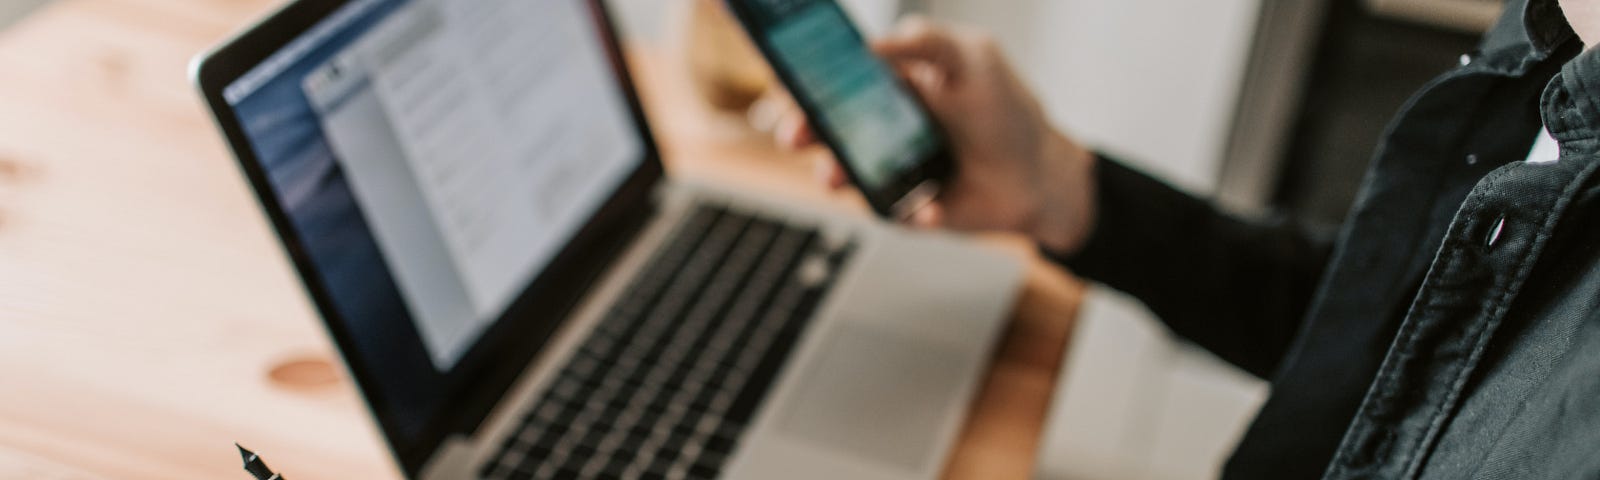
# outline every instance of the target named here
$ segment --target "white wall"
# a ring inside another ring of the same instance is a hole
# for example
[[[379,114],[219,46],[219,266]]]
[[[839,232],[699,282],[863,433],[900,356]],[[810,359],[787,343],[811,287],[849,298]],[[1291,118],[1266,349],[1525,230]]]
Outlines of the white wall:
[[[993,31],[1043,98],[1054,119],[1080,137],[1147,167],[1188,188],[1206,192],[1213,187],[1248,54],[1260,0],[1012,0],[999,2],[980,0],[926,0],[928,11],[934,16],[983,26]]]

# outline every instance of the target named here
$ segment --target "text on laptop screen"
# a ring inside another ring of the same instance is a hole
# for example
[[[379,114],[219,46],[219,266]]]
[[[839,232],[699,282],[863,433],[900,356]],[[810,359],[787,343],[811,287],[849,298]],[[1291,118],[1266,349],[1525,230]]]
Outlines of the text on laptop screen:
[[[372,362],[429,363],[434,371],[448,372],[641,163],[646,148],[636,129],[626,96],[608,63],[604,41],[583,1],[475,0],[356,0],[327,18],[223,90],[334,305],[351,324],[363,351],[378,352]],[[395,345],[404,338],[421,338],[421,353],[399,351]],[[425,389],[427,380],[411,378],[386,387]]]

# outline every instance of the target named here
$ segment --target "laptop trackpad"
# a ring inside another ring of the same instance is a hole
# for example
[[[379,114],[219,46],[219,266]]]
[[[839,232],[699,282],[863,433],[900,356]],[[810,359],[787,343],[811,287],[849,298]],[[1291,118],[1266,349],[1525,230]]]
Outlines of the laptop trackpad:
[[[806,363],[793,397],[777,423],[777,429],[784,434],[833,451],[912,470],[920,468],[928,462],[938,436],[938,429],[952,402],[964,401],[956,396],[963,374],[958,371],[963,362],[956,351],[870,328],[846,324],[832,334],[820,349],[816,360]]]

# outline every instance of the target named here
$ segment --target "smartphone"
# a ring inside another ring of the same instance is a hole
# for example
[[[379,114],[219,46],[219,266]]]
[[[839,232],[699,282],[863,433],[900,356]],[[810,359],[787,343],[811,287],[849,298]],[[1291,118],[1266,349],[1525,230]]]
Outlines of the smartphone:
[[[886,218],[903,219],[935,198],[944,180],[954,172],[948,140],[920,100],[894,69],[872,52],[843,9],[835,0],[726,0],[729,7],[807,116],[818,139],[829,147],[875,211]]]

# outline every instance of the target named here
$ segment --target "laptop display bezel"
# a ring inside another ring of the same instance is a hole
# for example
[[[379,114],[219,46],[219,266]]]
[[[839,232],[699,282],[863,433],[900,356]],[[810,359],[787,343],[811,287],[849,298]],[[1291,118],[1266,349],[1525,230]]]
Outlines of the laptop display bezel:
[[[504,317],[489,328],[449,374],[464,374],[458,391],[440,393],[451,406],[426,419],[420,434],[410,437],[402,434],[375,377],[383,365],[372,365],[357,352],[355,335],[337,308],[275,191],[232,106],[225,100],[224,89],[298,37],[352,1],[348,0],[299,0],[289,4],[197,60],[190,72],[215,120],[325,324],[400,466],[410,478],[418,476],[427,461],[450,434],[472,434],[528,365],[594,280],[616,258],[616,252],[648,218],[652,210],[652,194],[664,175],[660,154],[632,79],[612,17],[603,0],[585,0],[620,88],[626,99],[643,152],[637,167],[507,311]]]

